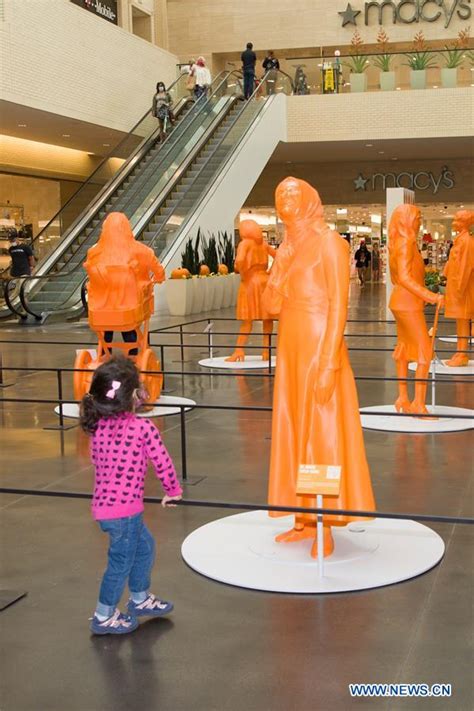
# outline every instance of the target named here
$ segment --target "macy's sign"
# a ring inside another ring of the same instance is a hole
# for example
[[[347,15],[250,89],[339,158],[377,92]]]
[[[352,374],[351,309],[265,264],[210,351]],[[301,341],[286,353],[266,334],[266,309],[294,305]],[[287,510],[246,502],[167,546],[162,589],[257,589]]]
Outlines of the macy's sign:
[[[379,25],[383,25],[388,19],[394,24],[398,23],[407,24],[426,22],[433,23],[443,19],[445,28],[449,27],[454,17],[465,21],[470,19],[472,14],[471,0],[397,0],[380,0],[376,1],[365,2],[363,15],[367,26],[373,19],[377,20]],[[353,9],[351,3],[348,3],[346,10],[338,13],[342,18],[342,26],[344,27],[349,24],[356,25],[358,16],[362,14],[362,11]]]
[[[366,179],[361,172],[354,181],[355,191],[362,190],[366,191],[369,190],[375,191],[395,187],[407,188],[412,190],[416,189],[422,191],[430,190],[436,195],[442,187],[449,190],[455,187],[454,173],[449,170],[447,166],[443,166],[440,174],[436,175],[432,172],[428,172],[422,171],[414,173],[410,172],[391,173],[375,173]]]

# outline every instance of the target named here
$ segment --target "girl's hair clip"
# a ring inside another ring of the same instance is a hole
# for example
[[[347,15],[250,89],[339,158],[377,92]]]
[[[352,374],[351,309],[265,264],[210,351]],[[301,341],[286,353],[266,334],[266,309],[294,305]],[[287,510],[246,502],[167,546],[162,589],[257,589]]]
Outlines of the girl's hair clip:
[[[111,385],[111,389],[107,390],[106,397],[110,399],[114,399],[115,397],[115,393],[121,386],[121,381],[117,381],[113,380]]]

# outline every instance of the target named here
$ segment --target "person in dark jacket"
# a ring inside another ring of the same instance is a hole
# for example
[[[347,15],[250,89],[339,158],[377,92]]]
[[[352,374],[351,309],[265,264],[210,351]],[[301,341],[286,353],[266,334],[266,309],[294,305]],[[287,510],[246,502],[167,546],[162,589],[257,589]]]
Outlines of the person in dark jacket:
[[[371,255],[367,247],[363,241],[360,245],[354,256],[356,264],[356,268],[358,273],[359,282],[362,287],[365,285],[365,281],[366,271],[370,265]]]
[[[27,275],[31,275],[32,269],[35,265],[35,261],[32,249],[29,245],[18,242],[18,234],[16,229],[11,231],[8,237],[10,244],[10,246],[8,250],[12,261],[10,269],[10,277],[18,277]]]
[[[264,70],[267,75],[267,96],[274,94],[276,89],[277,73],[280,68],[279,60],[274,56],[274,52],[271,50],[269,50],[262,65]]]
[[[246,47],[246,50],[241,54],[242,68],[244,79],[244,95],[245,99],[249,99],[253,94],[255,82],[255,77],[256,55],[253,49],[253,44],[249,42]]]

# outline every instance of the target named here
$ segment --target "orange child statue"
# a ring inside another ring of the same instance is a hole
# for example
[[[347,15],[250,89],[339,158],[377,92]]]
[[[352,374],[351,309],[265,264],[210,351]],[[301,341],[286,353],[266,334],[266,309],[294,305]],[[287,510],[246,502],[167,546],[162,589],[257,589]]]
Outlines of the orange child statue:
[[[411,403],[408,394],[408,365],[411,360],[417,363],[416,378],[423,379],[428,378],[433,353],[432,344],[427,327],[424,312],[425,303],[444,305],[444,296],[433,293],[424,286],[425,272],[424,263],[416,242],[421,223],[421,212],[415,205],[404,204],[398,206],[393,212],[389,227],[389,258],[390,276],[394,287],[390,298],[389,307],[395,317],[397,326],[397,344],[393,355],[397,368],[397,375],[401,379],[398,386],[399,396],[395,403],[396,411],[408,413],[429,414],[425,404],[427,386],[427,382],[415,382],[415,398]]]
[[[263,320],[264,344],[262,359],[266,362],[270,357],[270,335],[273,329],[273,322],[271,317],[264,309],[261,302],[262,296],[268,281],[268,268],[269,256],[275,257],[277,251],[264,241],[261,228],[254,220],[245,220],[240,223],[240,231],[241,241],[238,247],[235,264],[235,269],[241,276],[241,284],[239,289],[236,313],[237,319],[242,321],[236,349],[232,355],[225,360],[232,362],[240,362],[245,360],[244,347],[252,330],[252,322],[256,320]]]
[[[350,273],[349,246],[338,234],[330,230],[325,222],[322,204],[317,191],[304,181],[288,177],[278,187],[276,193],[276,210],[287,228],[284,240],[277,254],[263,299],[264,307],[272,314],[280,317],[277,350],[277,364],[274,391],[271,456],[268,500],[271,505],[315,508],[317,497],[296,495],[299,466],[303,464],[341,465],[341,487],[339,496],[325,496],[323,500],[326,508],[372,510],[375,505],[363,439],[356,388],[343,335],[347,316]],[[296,515],[293,529],[279,535],[275,541],[285,543],[310,538],[314,540],[311,555],[317,557],[316,522],[312,514]],[[347,524],[350,519],[341,515],[324,516],[324,556],[330,555],[334,549],[331,526]],[[272,517],[285,514],[269,513]]]
[[[458,351],[446,364],[453,367],[466,367],[469,362],[469,354],[460,352],[468,350],[470,330],[469,321],[474,319],[474,236],[468,231],[474,226],[474,211],[462,210],[455,214],[452,227],[458,233],[443,274],[447,277],[445,316],[456,320],[458,341],[457,342]]]
[[[85,350],[79,352],[74,366],[79,369],[87,369],[91,372],[75,372],[74,377],[75,398],[80,400],[89,387],[93,370],[110,356],[112,347],[121,350],[136,362],[140,370],[156,372],[156,376],[147,374],[143,379],[149,396],[148,401],[153,402],[160,396],[162,377],[158,361],[148,345],[148,322],[154,311],[153,294],[153,283],[165,281],[165,272],[151,248],[135,240],[128,218],[122,213],[116,212],[108,215],[104,222],[98,243],[89,249],[84,267],[89,277],[88,298],[89,324],[98,336],[99,345],[97,358],[93,359],[90,352]],[[113,333],[121,331],[124,343],[113,343]]]

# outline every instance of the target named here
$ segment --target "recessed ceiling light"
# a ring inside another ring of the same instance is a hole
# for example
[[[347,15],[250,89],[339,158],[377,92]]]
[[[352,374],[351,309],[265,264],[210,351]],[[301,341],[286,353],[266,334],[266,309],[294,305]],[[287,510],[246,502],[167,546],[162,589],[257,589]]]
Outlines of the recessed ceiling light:
[[[438,85],[433,85],[433,88],[436,89],[438,88]]]
[[[396,90],[399,91],[401,90],[401,87],[396,87]]]
[[[108,143],[103,143],[102,145],[105,147],[110,147],[110,144]]]
[[[18,127],[25,127],[28,125],[24,123],[20,123],[19,122]]]
[[[62,137],[69,138],[70,136],[70,134],[62,134]]]
[[[366,147],[373,147],[373,144],[369,143],[364,145],[366,145]]]
[[[379,154],[383,154],[386,152],[384,151],[378,151]]]
[[[398,159],[398,157],[392,157],[393,162],[394,161],[397,161]]]

